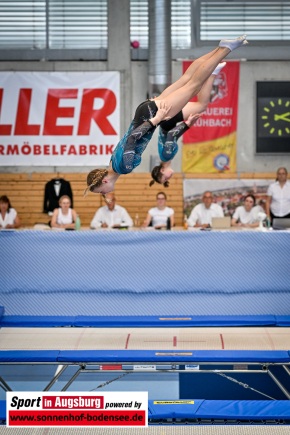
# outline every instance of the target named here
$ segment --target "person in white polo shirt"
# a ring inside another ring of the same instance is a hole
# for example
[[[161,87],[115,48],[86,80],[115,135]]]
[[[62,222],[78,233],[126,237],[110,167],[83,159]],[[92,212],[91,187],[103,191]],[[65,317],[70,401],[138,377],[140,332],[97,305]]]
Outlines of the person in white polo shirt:
[[[276,181],[269,186],[267,193],[266,212],[271,221],[275,218],[290,218],[290,183],[287,179],[288,173],[286,167],[280,167],[277,171],[277,176]]]
[[[242,206],[238,206],[235,211],[232,218],[231,223],[232,226],[237,226],[250,228],[254,228],[259,226],[258,213],[264,211],[260,205],[256,206],[256,201],[255,196],[251,194],[247,194],[244,198],[244,203]]]
[[[193,209],[188,219],[188,226],[191,227],[210,228],[212,223],[212,217],[223,217],[224,215],[222,207],[219,204],[213,203],[213,195],[211,191],[207,191],[203,193],[202,199],[202,203],[196,205]]]

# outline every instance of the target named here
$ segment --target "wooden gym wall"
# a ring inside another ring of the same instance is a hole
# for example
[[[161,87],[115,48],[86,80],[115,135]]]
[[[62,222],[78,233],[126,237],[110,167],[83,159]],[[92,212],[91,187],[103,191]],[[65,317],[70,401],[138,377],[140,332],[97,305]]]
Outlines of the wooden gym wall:
[[[101,195],[89,193],[86,197],[83,197],[83,192],[86,186],[86,173],[0,173],[0,195],[8,195],[12,205],[17,211],[21,220],[22,227],[31,228],[37,223],[48,223],[50,217],[45,213],[43,213],[44,189],[46,183],[53,178],[59,177],[64,178],[71,183],[73,194],[74,204],[74,208],[79,215],[82,223],[82,227],[88,227],[97,209],[105,203]],[[175,210],[175,218],[177,227],[183,225],[183,178],[191,179],[195,178],[212,179],[237,178],[237,176],[232,174],[216,174],[212,175],[204,174],[185,174],[177,173],[170,179],[170,188],[164,189],[162,185],[155,184],[150,189],[149,182],[151,178],[149,173],[133,173],[122,177],[117,181],[115,191],[117,203],[126,208],[133,220],[138,213],[140,223],[142,223],[146,216],[149,209],[156,205],[156,194],[160,191],[165,191],[167,195],[167,205],[171,207]],[[275,179],[275,173],[249,173],[245,174],[240,174],[240,178],[252,178]]]

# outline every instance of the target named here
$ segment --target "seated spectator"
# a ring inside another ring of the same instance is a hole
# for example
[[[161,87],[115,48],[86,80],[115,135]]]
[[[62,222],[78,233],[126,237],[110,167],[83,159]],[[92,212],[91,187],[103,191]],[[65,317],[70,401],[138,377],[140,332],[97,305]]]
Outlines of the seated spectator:
[[[166,205],[167,195],[163,192],[159,192],[156,196],[157,202],[157,206],[149,210],[146,218],[142,226],[145,227],[152,225],[155,229],[170,228],[174,226],[174,210]]]
[[[6,229],[19,228],[21,224],[18,216],[16,211],[11,205],[9,198],[5,195],[4,195],[0,197],[0,229]]]
[[[193,209],[188,219],[188,226],[191,227],[210,228],[212,223],[212,217],[223,217],[224,215],[223,210],[221,206],[213,202],[213,195],[211,191],[207,191],[203,193],[202,199],[202,203],[196,205]]]
[[[254,195],[249,194],[244,197],[244,203],[242,206],[238,206],[235,211],[232,218],[231,223],[232,226],[238,226],[243,227],[254,228],[259,226],[258,213],[263,211],[262,207],[258,205],[256,207],[256,200]]]
[[[133,227],[133,221],[125,208],[120,206],[116,204],[116,199],[115,195],[113,192],[106,194],[107,205],[99,208],[95,214],[91,222],[90,226],[92,229],[103,228],[108,228]]]
[[[71,200],[69,196],[65,195],[64,195],[59,199],[59,203],[60,207],[55,209],[54,209],[51,221],[51,227],[54,228],[71,229],[75,229],[75,225],[77,218],[77,214],[75,210],[71,208]]]

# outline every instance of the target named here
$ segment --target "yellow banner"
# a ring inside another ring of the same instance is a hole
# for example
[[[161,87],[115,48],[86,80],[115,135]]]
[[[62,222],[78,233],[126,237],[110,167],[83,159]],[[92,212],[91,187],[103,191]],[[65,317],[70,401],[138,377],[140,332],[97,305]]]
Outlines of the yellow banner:
[[[182,163],[182,171],[188,173],[218,173],[225,172],[236,173],[236,131],[226,136],[213,140],[191,144],[183,144]]]

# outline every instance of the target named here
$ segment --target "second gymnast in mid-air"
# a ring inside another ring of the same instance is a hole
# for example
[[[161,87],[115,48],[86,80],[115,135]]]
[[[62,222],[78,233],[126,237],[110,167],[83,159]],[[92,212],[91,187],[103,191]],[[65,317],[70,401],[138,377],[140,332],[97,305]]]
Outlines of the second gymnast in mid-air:
[[[193,102],[188,102],[183,109],[172,118],[167,121],[162,121],[160,124],[158,138],[158,151],[160,159],[160,164],[154,167],[151,172],[152,179],[149,186],[152,186],[156,182],[164,185],[164,187],[169,187],[169,180],[174,172],[171,166],[171,163],[178,150],[178,139],[192,126],[193,126],[200,117],[206,110],[208,105],[211,101],[211,94],[215,78],[226,64],[226,62],[221,62],[215,69],[211,75],[206,81],[197,95],[197,101]]]

